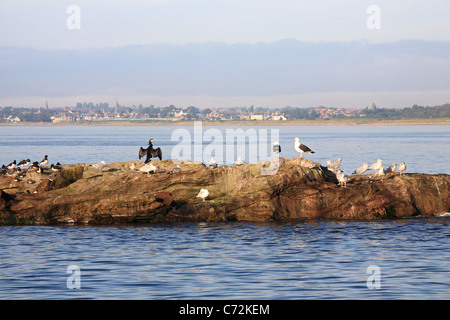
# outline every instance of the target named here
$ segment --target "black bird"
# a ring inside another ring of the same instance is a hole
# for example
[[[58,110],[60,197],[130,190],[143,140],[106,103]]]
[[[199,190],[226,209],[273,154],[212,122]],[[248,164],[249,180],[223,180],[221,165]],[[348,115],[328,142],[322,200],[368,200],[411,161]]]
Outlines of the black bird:
[[[16,160],[14,160],[14,161],[9,164],[8,164],[7,168],[10,169],[10,170],[15,168],[16,164]]]
[[[18,166],[23,168],[29,165],[30,163],[30,159],[28,159],[20,161],[17,165]]]
[[[275,154],[279,154],[281,151],[281,147],[279,143],[280,142],[274,142],[273,145],[273,151]]]
[[[51,167],[52,170],[57,172],[61,172],[62,170],[61,166],[55,165],[52,164]]]
[[[143,158],[142,157],[146,156],[145,164],[151,161],[151,158],[156,158],[156,157],[162,160],[162,152],[160,148],[159,147],[155,149],[153,147],[152,143],[154,140],[155,139],[150,139],[149,142],[149,147],[145,149],[141,147],[139,151],[139,159]]]
[[[48,155],[45,155],[44,159],[38,164],[40,165],[44,165],[48,164],[49,160],[48,159]]]

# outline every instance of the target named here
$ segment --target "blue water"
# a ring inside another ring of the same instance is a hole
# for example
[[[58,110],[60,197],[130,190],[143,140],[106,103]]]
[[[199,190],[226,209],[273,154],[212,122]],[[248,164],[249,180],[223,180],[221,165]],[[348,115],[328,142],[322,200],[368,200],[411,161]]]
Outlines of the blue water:
[[[293,137],[299,137],[301,141],[315,151],[314,155],[303,156],[325,165],[327,160],[333,161],[342,157],[341,169],[347,173],[351,173],[366,161],[369,165],[376,162],[378,158],[382,159],[385,167],[405,161],[407,165],[407,172],[440,173],[450,174],[450,125],[404,126],[313,126],[241,127],[216,127],[203,125],[200,136],[196,135],[193,127],[163,126],[44,126],[22,127],[0,126],[0,164],[7,164],[14,160],[30,159],[39,162],[47,153],[51,163],[59,162],[64,164],[97,162],[103,160],[107,163],[121,161],[138,160],[138,151],[141,146],[146,148],[149,138],[155,138],[154,146],[163,149],[163,159],[197,160],[198,153],[193,145],[190,154],[174,152],[176,146],[186,142],[203,143],[200,148],[205,154],[199,159],[207,164],[210,157],[206,151],[210,144],[223,146],[227,136],[226,130],[235,130],[242,129],[246,133],[253,129],[258,139],[256,144],[248,138],[245,144],[243,153],[238,151],[239,140],[235,142],[233,156],[227,155],[225,147],[221,148],[223,152],[222,156],[215,157],[219,164],[231,164],[240,155],[249,162],[250,157],[257,158],[253,162],[270,158],[270,143],[274,137],[281,143],[282,149],[281,157],[293,158],[299,155],[294,149]],[[206,138],[208,130],[220,130],[223,143],[212,142]],[[179,130],[183,130],[189,134],[182,139],[177,139]],[[260,143],[266,136],[269,143]],[[260,153],[268,157],[259,157]]]
[[[436,299],[450,299],[450,217],[440,217],[377,222],[299,221],[285,224],[223,223],[197,223],[107,226],[0,226],[0,299]],[[376,126],[324,127],[277,127],[284,158],[297,156],[293,150],[293,137],[298,136],[317,153],[305,156],[321,163],[341,157],[343,171],[353,170],[363,162],[375,162],[378,157],[388,163],[406,161],[409,172],[450,173],[447,164],[450,159],[450,126]],[[47,153],[53,163],[86,163],[104,160],[108,162],[137,160],[137,151],[152,136],[165,155],[170,155],[177,142],[170,139],[173,131],[180,127],[0,127],[0,164],[28,157],[37,162]],[[80,289],[70,289],[67,281],[73,274],[66,270],[72,264],[79,268]],[[379,288],[373,288],[369,269],[376,265]]]
[[[53,227],[0,227],[0,299],[275,299],[450,299],[449,218],[389,222],[300,222],[287,224],[191,223],[168,225],[98,227],[83,226]],[[80,289],[68,289],[67,280],[72,274],[67,272],[68,265],[77,265],[80,271]],[[368,286],[367,282],[371,274],[367,268],[374,265],[379,268],[379,289]]]

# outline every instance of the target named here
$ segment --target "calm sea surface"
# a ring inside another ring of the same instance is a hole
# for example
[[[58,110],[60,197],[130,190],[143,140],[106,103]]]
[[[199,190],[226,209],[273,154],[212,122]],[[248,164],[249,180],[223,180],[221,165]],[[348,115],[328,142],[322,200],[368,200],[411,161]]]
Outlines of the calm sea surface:
[[[299,221],[285,224],[223,223],[192,223],[93,227],[89,226],[0,226],[0,299],[450,299],[450,217],[435,218],[374,222]],[[297,136],[317,153],[306,157],[321,163],[341,157],[344,172],[350,173],[364,162],[373,163],[380,157],[385,165],[406,160],[409,172],[450,173],[450,126],[321,126],[317,127],[242,127],[246,134],[252,136],[254,129],[260,141],[267,134],[269,143],[276,136],[282,147],[282,156],[290,158],[297,156],[293,148],[293,138]],[[177,128],[186,137],[188,131],[194,144],[200,140],[192,128],[140,126],[132,127],[0,127],[0,165],[28,158],[38,162],[47,153],[51,163],[88,163],[103,160],[107,162],[137,160],[139,146],[146,146],[149,137],[156,138],[154,145],[163,148],[164,158],[169,158],[179,143]],[[203,133],[219,135],[209,129],[219,130],[226,141],[226,129],[237,131],[238,127],[217,127],[203,126]],[[252,160],[252,139],[244,143],[248,148],[244,158]],[[68,273],[68,266],[75,266],[81,273]],[[79,279],[80,289],[69,289],[77,282],[73,279]],[[179,158],[190,159],[194,154],[185,154]],[[203,149],[209,144],[203,135]],[[231,161],[224,158],[223,163]]]

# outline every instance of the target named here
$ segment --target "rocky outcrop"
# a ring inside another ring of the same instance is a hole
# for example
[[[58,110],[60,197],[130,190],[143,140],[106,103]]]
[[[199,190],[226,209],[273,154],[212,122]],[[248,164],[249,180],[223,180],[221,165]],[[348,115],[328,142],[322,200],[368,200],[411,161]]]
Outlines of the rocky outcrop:
[[[351,175],[346,187],[338,186],[335,175],[319,164],[306,159],[280,159],[280,161],[236,166],[223,166],[213,169],[202,164],[169,160],[152,161],[157,168],[155,173],[143,173],[138,170],[144,163],[139,161],[112,163],[99,170],[87,164],[63,165],[63,172],[55,173],[48,171],[43,174],[29,171],[22,181],[14,181],[13,177],[0,177],[0,224],[49,224],[72,223],[96,224],[202,221],[285,221],[304,219],[373,220],[404,218],[419,216],[434,216],[450,210],[450,177],[445,174],[433,175],[414,173],[401,176],[397,173],[387,175],[382,178],[369,175]],[[209,190],[209,195],[204,201],[196,196],[202,187]],[[181,172],[169,174],[176,165],[180,165]],[[26,183],[29,179],[37,183]]]

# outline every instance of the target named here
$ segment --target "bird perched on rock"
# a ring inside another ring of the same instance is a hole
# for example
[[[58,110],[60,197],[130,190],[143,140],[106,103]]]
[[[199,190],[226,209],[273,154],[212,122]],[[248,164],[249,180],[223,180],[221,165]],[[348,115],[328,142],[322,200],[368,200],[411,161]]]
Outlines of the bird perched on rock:
[[[177,166],[169,171],[169,174],[173,174],[181,172],[181,168],[180,165],[177,165]]]
[[[234,160],[234,165],[238,166],[241,165],[245,164],[245,161],[242,159],[243,158],[239,156],[237,160],[235,162]]]
[[[10,170],[14,169],[16,166],[16,160],[14,160],[14,161],[10,163],[7,165],[7,169]]]
[[[213,169],[218,167],[218,165],[214,158],[210,158],[209,167],[213,168]]]
[[[405,162],[403,162],[399,165],[398,170],[400,172],[400,176],[403,175],[406,170],[406,166]]]
[[[353,172],[353,174],[362,174],[368,170],[368,165],[369,164],[365,163],[364,164]]]
[[[344,174],[344,172],[342,170],[338,169],[336,175],[336,177],[338,181],[340,186],[342,187],[346,187],[346,184],[348,180],[348,176]]]
[[[30,163],[30,159],[25,159],[27,160],[23,160],[18,163],[17,166],[23,168],[27,167]]]
[[[48,155],[45,155],[43,160],[40,162],[39,161],[39,165],[44,166],[48,164],[49,162]]]
[[[61,172],[62,171],[62,167],[61,166],[52,164],[51,167],[52,171],[59,172]]]
[[[327,163],[327,168],[331,171],[335,173],[337,172],[337,170],[340,166],[342,159],[340,158],[339,157],[336,161],[332,162],[328,160]]]
[[[155,139],[150,139],[149,142],[149,146],[145,149],[141,147],[139,151],[139,159],[140,159],[145,156],[146,156],[146,159],[144,163],[147,163],[151,161],[151,158],[159,158],[159,160],[162,160],[162,152],[160,148],[153,149],[153,144],[152,144]]]
[[[384,173],[391,173],[395,172],[397,165],[394,161],[394,163],[384,171],[386,172]]]
[[[371,165],[368,170],[375,170],[375,171],[379,170],[379,169],[382,165],[382,161],[384,160],[378,159],[377,162]]]
[[[315,152],[310,149],[310,148],[305,145],[301,144],[298,137],[297,137],[293,140],[295,141],[294,146],[295,150],[300,153],[300,157],[298,158],[302,158],[303,153],[305,153],[314,154]]]
[[[278,155],[281,151],[281,147],[279,143],[280,142],[274,142],[273,145],[272,150],[274,153],[274,154]]]
[[[146,164],[142,166],[139,170],[140,171],[148,173],[146,174],[154,173],[158,169],[151,163],[147,164]]]
[[[105,161],[101,161],[97,163],[91,165],[93,168],[101,170],[106,164],[106,162]]]
[[[205,198],[209,196],[209,191],[206,189],[201,189],[197,196],[195,197],[203,199],[204,202],[205,200]]]

